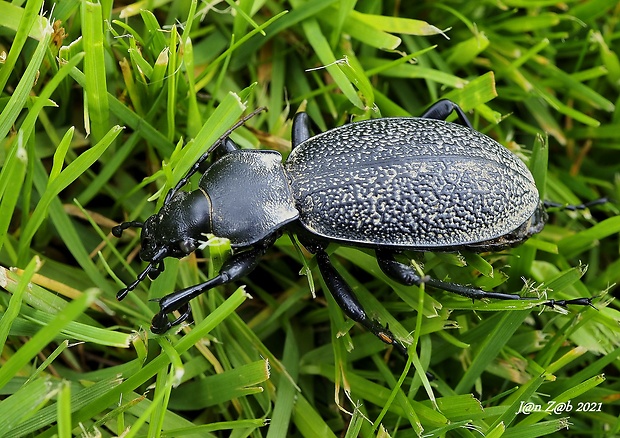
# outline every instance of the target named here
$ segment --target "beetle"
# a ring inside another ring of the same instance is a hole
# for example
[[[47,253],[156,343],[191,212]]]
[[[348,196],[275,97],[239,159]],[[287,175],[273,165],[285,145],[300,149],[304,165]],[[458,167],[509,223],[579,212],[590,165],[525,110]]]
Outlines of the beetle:
[[[325,249],[330,242],[374,250],[379,267],[389,277],[405,285],[427,285],[473,299],[530,300],[538,298],[495,292],[419,276],[412,267],[395,259],[403,251],[483,252],[500,250],[520,244],[543,229],[548,216],[530,171],[517,156],[489,137],[473,129],[462,109],[452,101],[442,100],[433,105],[420,117],[381,118],[351,123],[311,136],[309,116],[302,111],[295,116],[292,128],[292,150],[285,162],[277,151],[239,149],[228,135],[262,108],[244,118],[218,140],[195,164],[186,175],[167,195],[162,208],[144,222],[123,222],[111,230],[119,238],[125,228],[142,227],[140,258],[149,264],[133,283],[118,292],[119,301],[148,276],[154,279],[164,268],[163,260],[167,257],[181,258],[195,251],[207,233],[230,240],[232,254],[214,278],[157,299],[161,310],[153,317],[151,330],[158,335],[188,319],[191,314],[189,301],[211,288],[240,279],[250,273],[284,230],[293,231],[302,245],[315,255],[320,272],[329,290],[346,315],[361,324],[383,341],[406,354],[406,346],[391,333],[389,329],[367,315],[351,288],[333,266]],[[204,172],[195,191],[179,191],[214,150],[220,155]],[[567,300],[548,300],[546,306],[593,305],[589,297]],[[446,122],[447,116],[456,113],[458,123]],[[181,315],[172,321],[168,316],[178,310]]]

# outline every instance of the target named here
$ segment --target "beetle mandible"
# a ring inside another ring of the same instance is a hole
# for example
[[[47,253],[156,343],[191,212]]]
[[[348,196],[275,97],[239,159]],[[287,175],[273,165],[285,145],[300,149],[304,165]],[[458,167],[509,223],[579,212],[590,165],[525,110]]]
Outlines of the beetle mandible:
[[[190,300],[216,286],[238,280],[251,272],[285,228],[294,231],[302,244],[315,255],[320,272],[330,292],[348,317],[360,323],[380,339],[406,354],[406,347],[385,327],[368,316],[350,287],[332,265],[325,248],[330,242],[373,249],[379,266],[386,275],[405,285],[425,284],[473,299],[529,300],[538,298],[494,292],[419,276],[412,267],[396,260],[394,256],[403,251],[496,251],[520,244],[543,228],[547,215],[530,171],[516,156],[491,138],[473,129],[461,107],[448,100],[440,100],[418,118],[379,118],[348,124],[312,137],[307,114],[302,112],[295,116],[292,129],[292,151],[284,164],[279,152],[263,150],[241,150],[227,136],[258,111],[244,118],[214,144],[167,195],[162,208],[144,222],[131,221],[115,226],[112,231],[117,238],[129,227],[142,228],[140,258],[149,264],[136,280],[118,293],[119,301],[148,276],[153,278],[164,269],[165,257],[183,257],[194,251],[207,233],[230,239],[232,254],[217,275],[205,282],[174,292],[159,299],[160,311],[153,317],[151,330],[159,335],[190,317]],[[214,149],[222,155],[205,170],[196,190],[188,193],[180,190]],[[590,297],[568,300],[548,300],[546,306],[592,305]],[[454,111],[460,124],[444,121]],[[168,315],[179,310],[180,316],[171,321]]]

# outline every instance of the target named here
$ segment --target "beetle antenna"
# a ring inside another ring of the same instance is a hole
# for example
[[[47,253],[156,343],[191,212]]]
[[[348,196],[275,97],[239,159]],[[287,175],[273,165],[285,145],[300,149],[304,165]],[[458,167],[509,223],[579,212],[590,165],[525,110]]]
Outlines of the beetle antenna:
[[[256,109],[250,113],[244,116],[230,128],[221,135],[194,164],[183,178],[168,192],[163,204],[167,204],[172,198],[189,180],[199,169],[202,164],[214,150],[217,147],[235,130],[247,121],[263,111],[267,110],[267,108],[263,106]]]
[[[118,301],[122,301],[126,297],[128,293],[135,289],[141,281],[142,281],[146,278],[148,274],[155,266],[153,263],[149,263],[146,267],[137,277],[135,281],[130,284],[125,288],[118,291],[116,297]]]
[[[145,225],[144,224],[143,222],[135,221],[128,221],[115,226],[112,229],[112,233],[116,238],[121,237],[122,234],[125,229],[132,228],[132,227],[137,228],[141,228]]]
[[[126,297],[128,293],[135,289],[150,273],[153,273],[153,279],[157,277],[164,269],[164,265],[163,260],[166,256],[167,250],[163,247],[154,255],[152,260],[146,267],[137,277],[135,281],[130,284],[125,288],[118,291],[116,297],[118,301],[122,300]]]

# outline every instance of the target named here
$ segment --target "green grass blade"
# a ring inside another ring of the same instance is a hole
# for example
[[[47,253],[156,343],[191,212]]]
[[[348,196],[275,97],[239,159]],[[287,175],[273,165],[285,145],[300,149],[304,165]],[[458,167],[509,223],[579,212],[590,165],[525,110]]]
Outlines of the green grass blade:
[[[49,42],[48,38],[51,30],[47,19],[39,15],[43,2],[42,0],[26,2],[24,10],[13,4],[3,1],[0,2],[0,7],[3,12],[0,19],[0,25],[17,30],[16,34],[8,54],[4,60],[0,73],[0,90],[5,88],[9,76],[13,70],[20,54],[29,35],[30,36],[42,42],[47,40],[46,46]],[[13,27],[15,23],[19,23],[16,29]]]
[[[22,144],[23,137],[20,133],[16,139],[13,147],[10,151],[4,165],[0,171],[0,209],[3,213],[0,217],[0,235],[2,238],[0,241],[0,251],[4,245],[11,219],[15,213],[15,208],[21,192],[22,186],[27,170],[27,153]]]
[[[11,357],[4,364],[0,370],[0,388],[4,387],[16,372],[23,367],[50,342],[55,338],[66,325],[84,311],[95,300],[97,293],[91,290],[86,292],[80,297],[72,302],[51,321],[45,328],[41,330]]]
[[[218,404],[237,398],[263,391],[262,386],[257,385],[269,379],[269,369],[266,361],[259,361],[253,363],[247,364],[225,372],[207,377],[199,382],[194,383],[191,387],[179,387],[172,395],[170,403],[176,408],[181,410],[201,408]]]
[[[56,395],[58,391],[49,379],[38,379],[25,385],[18,391],[0,402],[0,435],[6,437],[18,426],[36,414],[43,405]],[[28,409],[23,408],[27,405]]]
[[[9,332],[11,326],[18,315],[21,307],[24,293],[31,279],[40,260],[35,257],[28,264],[12,296],[8,307],[0,320],[0,345],[4,348]],[[3,277],[1,281],[3,288],[8,288],[9,279],[6,277],[7,271],[3,271]]]
[[[470,390],[488,365],[496,356],[512,335],[523,322],[529,312],[523,311],[514,311],[503,314],[500,319],[497,319],[497,324],[485,337],[476,356],[476,358],[467,370],[465,374],[454,390],[458,393],[462,393]]]
[[[48,186],[43,194],[24,231],[24,236],[21,241],[19,252],[20,259],[26,256],[30,242],[38,228],[46,217],[48,209],[53,198],[85,172],[108,148],[122,130],[123,128],[117,125],[110,130],[97,144],[87,151],[82,154],[65,168],[55,179],[50,181]],[[71,138],[68,134],[62,141],[69,142]]]
[[[85,84],[85,90],[90,128],[95,142],[99,142],[108,130],[109,122],[109,109],[107,87],[107,80],[105,75],[104,42],[102,8],[99,3],[84,1],[81,5],[81,15],[84,47],[89,48],[85,52],[84,62]]]
[[[11,126],[15,123],[18,116],[21,111],[25,106],[33,84],[42,62],[51,39],[52,34],[51,27],[47,26],[42,39],[38,42],[37,47],[30,60],[27,67],[21,76],[19,83],[9,99],[9,101],[0,113],[0,138],[5,138],[9,132]],[[10,69],[6,65],[2,71]]]
[[[361,109],[365,108],[364,104],[359,98],[351,82],[341,70],[337,66],[338,62],[334,54],[331,49],[327,40],[323,35],[317,21],[311,20],[303,22],[303,28],[309,42],[319,58],[324,67],[330,74],[339,87],[352,104]]]

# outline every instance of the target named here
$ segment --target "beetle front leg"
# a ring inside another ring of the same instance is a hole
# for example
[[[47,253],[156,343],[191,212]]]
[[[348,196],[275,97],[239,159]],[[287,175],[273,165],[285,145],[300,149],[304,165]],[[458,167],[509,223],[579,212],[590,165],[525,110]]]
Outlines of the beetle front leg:
[[[186,320],[190,314],[189,303],[192,299],[213,288],[231,282],[235,281],[247,275],[256,268],[260,259],[271,245],[269,243],[241,252],[234,255],[224,263],[218,275],[204,282],[172,293],[156,300],[160,306],[160,310],[153,318],[151,327],[151,331],[156,334],[163,334],[172,327],[177,325]],[[182,312],[181,316],[173,321],[169,320],[168,315],[177,310]]]
[[[322,249],[316,252],[316,258],[322,276],[329,290],[337,303],[348,317],[361,324],[376,336],[382,341],[393,346],[404,355],[407,356],[407,349],[403,344],[396,340],[394,336],[387,328],[382,326],[376,321],[369,318],[351,288],[333,266],[327,253]]]

